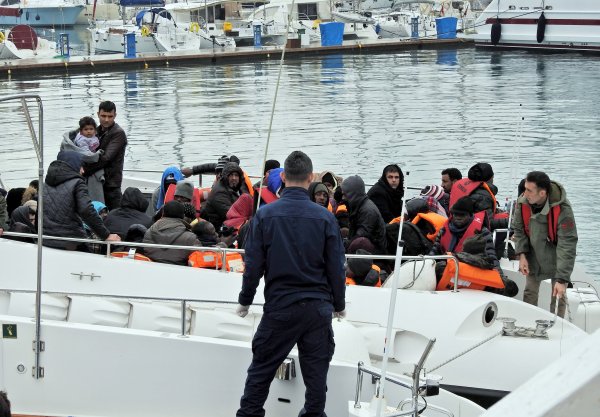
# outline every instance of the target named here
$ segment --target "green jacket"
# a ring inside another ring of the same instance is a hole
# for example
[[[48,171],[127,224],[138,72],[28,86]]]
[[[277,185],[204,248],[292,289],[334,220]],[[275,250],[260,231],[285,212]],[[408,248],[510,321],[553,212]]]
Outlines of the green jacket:
[[[0,193],[0,228],[7,228],[7,224],[9,219],[8,217],[7,204],[5,198]]]
[[[541,212],[536,214],[532,213],[529,224],[530,236],[525,235],[521,208],[523,204],[529,205],[525,197],[521,196],[517,201],[513,224],[516,249],[517,254],[525,253],[529,264],[529,276],[538,280],[551,279],[555,278],[570,281],[570,277],[574,267],[578,237],[576,228],[574,215],[570,204],[566,197],[566,191],[559,183],[552,181],[550,194]],[[556,245],[548,240],[548,215],[550,208],[560,204],[560,213],[558,221],[557,240]]]

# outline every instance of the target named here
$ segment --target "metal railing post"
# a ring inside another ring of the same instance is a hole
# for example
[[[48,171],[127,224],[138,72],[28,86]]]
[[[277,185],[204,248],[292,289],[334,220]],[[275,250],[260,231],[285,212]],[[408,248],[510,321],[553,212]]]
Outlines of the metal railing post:
[[[361,398],[362,382],[363,378],[362,367],[365,364],[361,361],[358,362],[357,381],[354,408],[358,409],[361,408],[360,402]]]
[[[186,300],[182,300],[181,303],[182,308],[181,321],[181,336],[186,336]]]

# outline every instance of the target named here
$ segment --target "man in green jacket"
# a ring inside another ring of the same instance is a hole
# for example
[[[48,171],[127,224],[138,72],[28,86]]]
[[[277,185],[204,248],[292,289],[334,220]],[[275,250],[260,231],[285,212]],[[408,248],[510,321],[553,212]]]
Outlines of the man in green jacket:
[[[533,171],[527,174],[524,194],[518,198],[514,220],[514,237],[516,245],[516,252],[519,256],[519,269],[526,277],[526,284],[524,292],[524,301],[537,306],[540,283],[544,279],[552,279],[552,288],[551,311],[555,310],[556,297],[559,298],[558,314],[564,318],[565,306],[564,295],[573,270],[576,256],[576,248],[578,239],[574,215],[569,202],[566,197],[566,191],[559,183],[551,181],[546,173],[539,171]]]

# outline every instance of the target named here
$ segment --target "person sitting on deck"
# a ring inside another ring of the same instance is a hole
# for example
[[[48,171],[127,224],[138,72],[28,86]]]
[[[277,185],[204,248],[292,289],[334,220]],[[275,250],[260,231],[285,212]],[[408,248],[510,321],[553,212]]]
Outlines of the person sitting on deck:
[[[165,204],[163,208],[163,217],[151,226],[146,233],[144,237],[143,243],[167,245],[188,246],[199,246],[200,243],[195,234],[190,231],[190,227],[188,223],[184,222],[184,207],[179,201],[172,201]],[[144,249],[145,254],[154,261],[158,262],[181,265],[187,265],[187,260],[192,250],[148,247]]]
[[[225,165],[219,182],[215,184],[208,197],[206,206],[202,213],[202,217],[212,223],[218,231],[226,218],[227,212],[232,205],[239,197],[242,193],[242,185],[243,171],[236,163],[230,162]]]
[[[134,187],[129,187],[124,191],[121,203],[121,207],[117,209],[110,211],[104,221],[105,226],[113,233],[117,234],[124,239],[130,227],[135,224],[140,224],[149,229],[152,224],[152,219],[146,214],[146,210],[149,204],[147,200],[139,189]]]
[[[397,164],[391,164],[384,167],[382,174],[377,183],[373,185],[367,194],[370,199],[378,209],[385,223],[388,223],[402,214],[402,203],[404,192],[404,176],[402,171]]]
[[[183,180],[184,176],[177,166],[170,166],[164,170],[161,179],[161,183],[154,191],[151,198],[150,204],[147,209],[145,213],[152,217],[164,204],[164,199],[169,186],[169,185],[173,184],[177,184],[177,182]]]
[[[373,259],[361,258],[348,258],[346,264],[346,285],[358,285],[365,286],[380,287],[387,277],[387,273],[373,263]],[[371,253],[362,249],[358,249],[356,252],[357,255],[371,255]]]
[[[385,232],[385,223],[375,204],[370,200],[366,193],[364,181],[359,175],[347,177],[341,185],[344,198],[347,203],[349,218],[349,230],[348,239],[346,243],[346,249],[347,253],[355,253],[356,249],[361,246],[370,252],[376,254],[382,254],[386,253],[387,242]]]

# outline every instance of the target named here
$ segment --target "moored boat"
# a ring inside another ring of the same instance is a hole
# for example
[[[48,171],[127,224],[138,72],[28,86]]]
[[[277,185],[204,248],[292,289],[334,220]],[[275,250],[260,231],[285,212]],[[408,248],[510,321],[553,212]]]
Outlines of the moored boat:
[[[0,59],[16,59],[39,58],[50,58],[56,55],[54,44],[45,39],[38,37],[34,29],[26,25],[16,25],[10,29],[4,30],[0,30]]]
[[[82,12],[84,8],[84,4],[78,4],[64,0],[30,0],[27,2],[9,2],[9,5],[0,5],[0,25],[5,26],[12,26],[20,24],[25,24],[31,26],[71,26],[75,25],[79,16]]]

